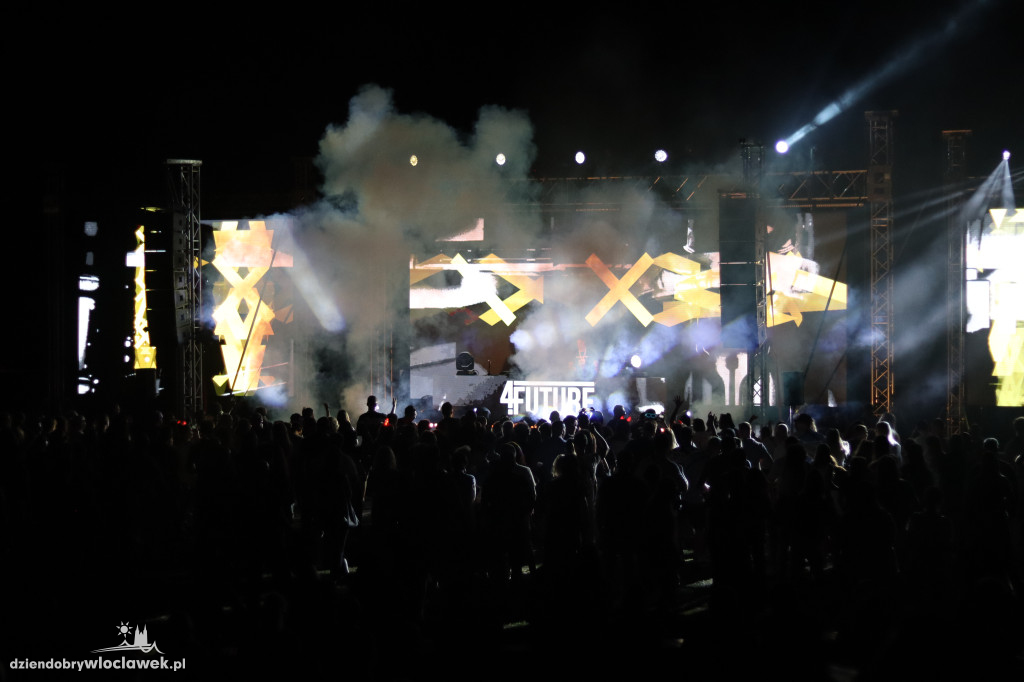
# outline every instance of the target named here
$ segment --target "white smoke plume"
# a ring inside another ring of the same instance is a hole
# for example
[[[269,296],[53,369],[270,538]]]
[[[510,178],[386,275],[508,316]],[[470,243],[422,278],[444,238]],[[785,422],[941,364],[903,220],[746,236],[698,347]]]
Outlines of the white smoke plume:
[[[269,219],[279,248],[295,257],[295,266],[289,270],[300,312],[279,334],[290,336],[300,350],[294,400],[330,404],[333,412],[339,402],[352,412],[359,410],[368,393],[403,396],[393,370],[398,360],[387,357],[387,348],[393,345],[400,354],[407,341],[409,256],[438,251],[437,241],[464,232],[487,212],[489,248],[530,238],[539,229],[535,214],[520,207],[532,204],[527,176],[534,156],[531,125],[523,113],[489,106],[480,111],[474,132],[466,136],[430,116],[398,113],[393,106],[391,91],[367,85],[352,99],[347,122],[328,127],[320,143],[317,163],[324,175],[323,199],[313,206]],[[501,167],[494,161],[499,152],[507,160]]]

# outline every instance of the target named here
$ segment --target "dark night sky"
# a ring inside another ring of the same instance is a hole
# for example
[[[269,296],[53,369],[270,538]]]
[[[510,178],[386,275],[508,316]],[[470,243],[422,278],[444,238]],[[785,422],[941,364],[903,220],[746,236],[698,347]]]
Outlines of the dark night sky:
[[[996,164],[998,151],[1022,141],[1019,77],[1024,60],[1014,34],[1011,0],[879,3],[876,15],[863,3],[819,3],[791,17],[791,8],[776,5],[744,10],[723,3],[652,10],[621,6],[567,16],[548,5],[514,5],[515,11],[399,9],[390,5],[375,9],[225,17],[205,9],[174,18],[174,9],[147,18],[67,17],[45,35],[15,75],[33,95],[28,108],[48,159],[71,163],[97,155],[126,183],[169,157],[201,158],[209,178],[232,186],[255,182],[292,156],[313,156],[326,125],[345,123],[349,99],[367,82],[391,88],[399,112],[423,112],[468,132],[481,105],[494,104],[528,111],[535,128],[538,175],[569,175],[565,161],[578,147],[589,151],[603,174],[643,173],[653,148],[665,146],[673,161],[690,167],[725,162],[741,137],[770,144],[809,121],[822,107],[859,81],[873,77],[927,36],[938,35],[905,70],[805,141],[817,148],[819,164],[835,169],[865,165],[865,109],[899,109],[899,159],[927,153],[941,173],[941,129],[970,128],[976,131],[972,152],[980,174]]]

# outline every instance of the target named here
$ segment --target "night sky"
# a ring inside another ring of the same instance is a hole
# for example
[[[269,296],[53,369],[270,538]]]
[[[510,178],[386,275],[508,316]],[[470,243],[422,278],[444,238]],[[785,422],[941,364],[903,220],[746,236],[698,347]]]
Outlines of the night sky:
[[[795,7],[774,5],[742,10],[724,3],[682,4],[658,11],[626,5],[569,14],[544,3],[443,11],[390,6],[236,16],[170,10],[148,17],[70,17],[51,27],[17,76],[31,93],[32,124],[43,123],[44,157],[67,162],[98,153],[118,177],[128,180],[169,157],[202,158],[208,179],[230,189],[255,182],[292,156],[312,156],[327,124],[344,124],[351,97],[366,83],[390,88],[400,113],[421,112],[469,132],[481,105],[526,110],[535,127],[536,175],[563,176],[575,172],[566,161],[577,148],[587,150],[601,174],[646,173],[653,149],[664,146],[676,168],[718,164],[735,154],[739,138],[770,144],[796,129],[854,85],[869,81],[905,56],[908,63],[878,88],[871,88],[844,113],[804,141],[815,148],[817,165],[835,169],[864,166],[865,109],[898,109],[898,158],[916,171],[942,170],[941,129],[973,128],[972,156],[980,174],[988,172],[1002,150],[1022,141],[1020,72],[1023,63],[1011,0],[879,3],[877,13],[864,3],[819,3],[789,17]]]

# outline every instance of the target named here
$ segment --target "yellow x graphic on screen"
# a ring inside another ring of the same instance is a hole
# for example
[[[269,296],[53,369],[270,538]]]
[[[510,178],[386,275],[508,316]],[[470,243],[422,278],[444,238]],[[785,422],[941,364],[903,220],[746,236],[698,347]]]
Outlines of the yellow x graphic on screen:
[[[587,322],[594,326],[609,312],[616,303],[621,301],[646,328],[654,319],[650,313],[628,289],[644,274],[655,261],[645,252],[641,257],[627,272],[621,279],[617,279],[607,266],[594,253],[587,259],[586,263],[609,288],[608,292],[586,317]]]
[[[505,303],[494,292],[488,291],[484,296],[485,301],[495,313],[506,325],[510,325],[515,319],[515,315]],[[469,280],[473,280],[481,276],[480,267],[470,265],[460,254],[456,254],[451,261],[457,271],[465,278]]]

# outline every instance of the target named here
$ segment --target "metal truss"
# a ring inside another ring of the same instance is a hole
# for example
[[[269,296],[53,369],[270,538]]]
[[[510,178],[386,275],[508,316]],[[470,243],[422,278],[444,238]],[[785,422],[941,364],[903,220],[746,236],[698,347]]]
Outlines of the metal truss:
[[[766,286],[766,226],[759,212],[754,232],[755,250],[754,270],[756,346],[748,357],[747,401],[752,408],[756,405],[762,416],[768,404],[768,384],[766,354],[767,325]],[[741,155],[743,162],[743,180],[751,196],[760,201],[764,177],[763,167],[764,159],[764,148],[760,145],[741,142]]]
[[[848,170],[846,171],[816,171],[768,174],[765,184],[772,187],[777,197],[783,201],[783,205],[790,208],[849,208],[863,206],[867,201],[866,181],[868,173],[864,170]]]
[[[745,184],[756,192],[760,193],[763,177],[764,146],[754,143],[749,143],[745,141],[741,143],[741,156],[743,164],[743,176]]]
[[[739,181],[709,174],[696,174],[687,176],[623,176],[572,178],[547,178],[536,181],[541,190],[537,202],[547,209],[586,210],[614,210],[615,204],[603,204],[581,200],[580,192],[591,187],[627,186],[644,192],[657,192],[671,206],[683,206],[715,201],[720,194],[734,194],[745,193],[745,189]],[[820,208],[852,208],[867,204],[867,170],[843,170],[839,171],[802,171],[786,173],[765,173],[757,184],[763,197],[781,201],[784,207],[809,209]]]
[[[396,388],[395,345],[394,328],[390,321],[373,330],[368,341],[367,373],[368,385],[382,407],[387,406],[390,410],[390,403],[393,399],[397,399]]]
[[[894,388],[893,361],[893,256],[894,252],[893,233],[892,172],[893,122],[897,111],[868,111],[867,116],[870,153],[867,186],[870,209],[871,357],[870,380],[870,400],[874,414],[880,416],[893,410]]]
[[[767,359],[768,347],[766,343],[767,335],[766,236],[766,226],[759,218],[755,232],[755,290],[757,347],[750,356],[748,372],[750,379],[750,405],[758,407],[758,412],[763,418],[770,402],[769,376]]]
[[[967,137],[971,135],[971,130],[949,130],[942,133],[947,145],[945,180],[947,191],[947,267],[946,271],[947,287],[947,382],[946,418],[947,436],[957,432],[962,419],[965,400],[965,356],[964,351],[965,309],[965,254],[966,224],[962,215],[963,195],[959,190],[966,177]]]
[[[183,418],[192,419],[203,409],[202,356],[200,341],[202,282],[199,264],[201,255],[200,194],[200,169],[203,162],[196,160],[171,159],[167,161],[173,220],[173,242],[172,265],[174,285],[174,299],[180,354],[178,373],[178,407]]]
[[[712,176],[707,173],[687,176],[616,176],[557,178],[543,178],[531,181],[541,188],[537,201],[545,210],[552,211],[562,210],[575,212],[584,211],[618,210],[619,204],[615,202],[596,202],[584,195],[584,191],[595,186],[604,189],[619,187],[631,188],[641,192],[655,192],[670,206],[680,206],[717,201],[721,188],[719,184],[707,182]],[[737,185],[731,190],[740,191]]]

